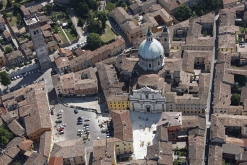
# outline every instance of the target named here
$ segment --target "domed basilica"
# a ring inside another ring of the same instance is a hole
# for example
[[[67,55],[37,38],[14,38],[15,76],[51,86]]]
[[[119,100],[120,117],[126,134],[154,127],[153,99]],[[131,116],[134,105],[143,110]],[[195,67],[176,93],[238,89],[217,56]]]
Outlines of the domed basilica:
[[[164,64],[164,49],[160,42],[153,38],[152,33],[150,29],[148,29],[146,36],[147,37],[140,45],[138,53],[139,60],[138,63],[139,67],[140,67],[145,71],[149,70],[156,71],[162,68]]]

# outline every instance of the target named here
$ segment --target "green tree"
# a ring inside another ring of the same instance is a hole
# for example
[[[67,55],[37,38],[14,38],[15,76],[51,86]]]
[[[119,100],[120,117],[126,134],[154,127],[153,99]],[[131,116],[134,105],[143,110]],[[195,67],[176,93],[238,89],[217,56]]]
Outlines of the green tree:
[[[95,0],[85,0],[85,1],[89,7],[89,8],[93,10],[97,10],[98,8],[98,2]]]
[[[127,3],[122,1],[121,6],[121,7],[125,8],[127,5],[125,4]]]
[[[4,8],[3,7],[3,1],[1,1],[0,4],[0,9]]]
[[[16,13],[20,13],[22,11],[20,9],[21,5],[17,3],[14,3],[13,7],[14,5],[14,12]]]
[[[78,26],[82,27],[85,23],[85,21],[81,18],[79,18],[78,21]]]
[[[100,20],[102,27],[102,29],[105,29],[106,25],[107,17],[107,15],[105,11],[99,11],[98,10],[97,15],[98,20]]]
[[[87,20],[87,25],[88,23],[87,29],[89,33],[100,33],[101,31],[100,25],[99,21],[98,21],[92,17]]]
[[[187,6],[183,4],[180,4],[178,8],[176,9],[175,16],[178,21],[182,21],[186,20],[192,16],[192,10]]]
[[[16,161],[14,165],[21,165],[21,163],[17,161],[17,163]]]
[[[231,104],[234,105],[238,106],[240,102],[240,95],[236,93],[234,93],[231,97]]]
[[[12,0],[7,0],[7,4],[6,7],[11,7],[12,5]]]
[[[11,83],[11,80],[9,76],[6,71],[2,71],[4,72],[0,72],[0,80],[1,84],[8,87],[8,85],[12,84]]]
[[[229,165],[231,164],[227,163],[223,158],[222,163],[222,165]]]
[[[115,9],[116,7],[116,3],[108,2],[107,2],[106,6],[106,10],[109,10],[110,11]]]
[[[102,43],[101,39],[99,35],[99,34],[94,33],[90,33],[87,37],[87,43],[88,47],[92,50],[94,50],[100,47]]]
[[[235,82],[238,82],[240,84],[245,85],[246,81],[247,81],[247,77],[244,75],[235,74],[234,77]]]
[[[7,46],[4,51],[5,54],[12,52],[14,50],[12,48]]]
[[[87,4],[82,2],[81,1],[78,5],[77,11],[80,16],[82,17],[86,17],[89,11],[89,8]]]
[[[11,141],[9,140],[13,138],[13,134],[7,130],[2,127],[0,127],[0,144],[4,144],[2,145],[8,144],[8,142]]]

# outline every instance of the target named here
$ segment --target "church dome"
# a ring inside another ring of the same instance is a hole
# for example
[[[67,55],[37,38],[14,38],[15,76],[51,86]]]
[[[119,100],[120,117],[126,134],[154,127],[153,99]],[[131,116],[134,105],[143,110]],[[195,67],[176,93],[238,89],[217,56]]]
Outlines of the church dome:
[[[164,49],[160,42],[153,38],[152,39],[150,42],[148,39],[146,39],[140,44],[138,54],[141,57],[139,58],[148,59],[155,59],[161,56],[164,56]]]

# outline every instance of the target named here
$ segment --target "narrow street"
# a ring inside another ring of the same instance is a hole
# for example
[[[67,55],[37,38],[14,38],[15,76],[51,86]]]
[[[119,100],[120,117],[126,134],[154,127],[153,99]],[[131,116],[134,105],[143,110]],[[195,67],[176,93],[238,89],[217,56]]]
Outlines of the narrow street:
[[[216,57],[217,56],[216,53],[218,47],[217,34],[217,23],[219,15],[216,15],[215,18],[214,26],[213,28],[214,34],[213,38],[214,36],[215,45],[213,51],[211,65],[211,69],[210,74],[211,72],[210,79],[209,90],[207,102],[206,116],[205,114],[206,120],[206,127],[204,137],[204,147],[205,145],[203,156],[203,160],[202,164],[205,165],[209,164],[208,163],[204,161],[206,157],[208,159],[209,148],[210,140],[210,133],[211,119],[211,115],[213,112],[212,106],[212,102],[214,86],[213,79],[214,81],[215,68],[215,64],[217,60]],[[207,142],[208,140],[208,144]]]

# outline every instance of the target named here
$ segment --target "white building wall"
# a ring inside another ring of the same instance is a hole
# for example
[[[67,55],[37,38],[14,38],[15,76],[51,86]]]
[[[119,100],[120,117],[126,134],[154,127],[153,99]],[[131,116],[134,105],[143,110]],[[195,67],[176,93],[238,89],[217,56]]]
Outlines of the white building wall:
[[[148,87],[145,87],[138,90],[133,90],[133,94],[132,95],[131,94],[129,99],[130,101],[130,110],[142,112],[151,113],[156,113],[166,111],[166,98],[161,95],[161,91],[159,90],[154,90]]]

